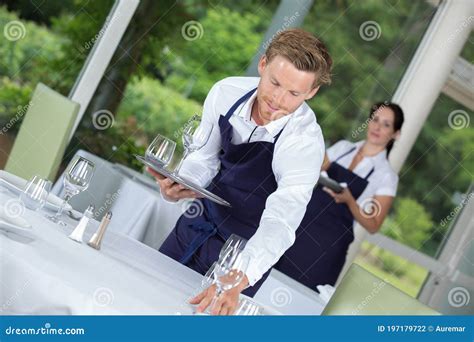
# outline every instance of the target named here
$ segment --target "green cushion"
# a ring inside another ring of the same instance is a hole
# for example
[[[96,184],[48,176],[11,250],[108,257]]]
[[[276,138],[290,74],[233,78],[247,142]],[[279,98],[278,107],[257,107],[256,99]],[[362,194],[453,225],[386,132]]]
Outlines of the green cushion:
[[[6,165],[5,170],[23,178],[28,179],[34,175],[38,175],[46,179],[54,180],[68,142],[71,131],[79,109],[79,105],[44,85],[39,83],[36,88],[21,126],[14,143],[13,147]]]
[[[439,313],[379,278],[356,264],[352,264],[337,287],[335,292],[323,311],[321,315],[438,315]]]

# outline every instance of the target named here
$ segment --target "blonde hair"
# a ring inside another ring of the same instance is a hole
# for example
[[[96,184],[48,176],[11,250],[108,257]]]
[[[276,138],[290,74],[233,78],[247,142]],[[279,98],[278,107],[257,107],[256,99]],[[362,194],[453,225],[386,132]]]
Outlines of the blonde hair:
[[[278,55],[288,59],[298,70],[312,72],[316,74],[316,78],[313,87],[331,83],[331,77],[332,59],[324,43],[319,39],[310,33],[301,29],[288,29],[277,34],[271,42],[266,50],[265,55],[268,62]]]

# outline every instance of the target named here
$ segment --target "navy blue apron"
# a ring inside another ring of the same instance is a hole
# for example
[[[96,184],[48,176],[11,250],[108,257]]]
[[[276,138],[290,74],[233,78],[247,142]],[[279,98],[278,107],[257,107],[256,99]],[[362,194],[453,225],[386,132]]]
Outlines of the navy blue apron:
[[[334,285],[344,265],[348,248],[354,238],[353,229],[353,216],[345,203],[336,203],[332,197],[322,189],[321,185],[317,185],[308,204],[305,215],[296,232],[295,242],[285,253],[274,267],[299,282],[315,290],[317,285],[329,284]],[[339,157],[332,163],[327,171],[329,177],[339,182],[346,182],[355,200],[360,196],[368,184],[368,179],[374,171],[373,167],[364,179],[336,162],[343,157],[354,151],[356,146]]]
[[[240,98],[228,111],[225,116],[220,116],[219,121],[222,143],[222,147],[219,157],[221,164],[220,170],[207,189],[228,201],[232,207],[221,206],[207,199],[196,199],[202,203],[203,213],[199,216],[184,213],[177,222],[173,230],[160,248],[161,252],[204,275],[213,262],[217,261],[220,250],[229,236],[234,233],[249,240],[257,230],[265,205],[268,196],[277,189],[277,184],[272,168],[272,163],[274,147],[283,129],[276,135],[273,143],[260,141],[243,143],[238,145],[232,143],[233,128],[229,121],[235,110],[257,90],[253,89]],[[255,285],[246,289],[243,293],[253,297],[268,275],[269,270]]]

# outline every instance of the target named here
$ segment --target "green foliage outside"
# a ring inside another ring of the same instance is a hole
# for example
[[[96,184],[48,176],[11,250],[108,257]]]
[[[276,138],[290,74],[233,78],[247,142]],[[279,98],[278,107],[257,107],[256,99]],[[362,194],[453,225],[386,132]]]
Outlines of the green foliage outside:
[[[394,255],[387,251],[383,251],[379,248],[365,241],[362,245],[361,252],[356,258],[355,262],[369,271],[378,277],[384,280],[413,297],[416,298],[421,287],[428,273],[425,269],[400,257]],[[380,255],[385,255],[381,259]],[[386,266],[390,264],[391,268]]]
[[[181,51],[175,51],[171,49],[169,53],[176,55],[172,64],[173,72],[166,81],[166,85],[173,88],[198,101],[203,102],[209,90],[215,82],[229,76],[244,75],[248,65],[258,48],[268,23],[262,21],[258,15],[248,12],[243,14],[221,7],[209,9],[206,16],[200,22],[203,28],[203,36],[200,40],[186,42]]]

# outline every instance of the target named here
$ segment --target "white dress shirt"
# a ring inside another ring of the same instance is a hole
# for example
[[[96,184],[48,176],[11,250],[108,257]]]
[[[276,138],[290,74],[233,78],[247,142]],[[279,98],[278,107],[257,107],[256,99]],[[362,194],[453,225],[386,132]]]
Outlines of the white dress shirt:
[[[314,187],[318,179],[324,156],[324,142],[320,126],[317,124],[315,114],[305,102],[292,113],[262,126],[258,126],[251,118],[251,109],[256,96],[256,91],[250,98],[238,107],[229,121],[233,128],[233,144],[238,144],[257,141],[274,142],[275,136],[284,128],[275,145],[272,163],[272,168],[277,184],[277,189],[268,196],[258,229],[248,242],[244,252],[250,256],[250,263],[246,273],[250,285],[254,285],[267,270],[271,268],[294,242],[296,231],[304,215]],[[183,164],[179,173],[204,187],[208,186],[220,169],[219,153],[221,149],[221,137],[218,122],[220,116],[224,116],[233,104],[246,93],[257,86],[260,78],[254,77],[230,77],[217,82],[211,89],[204,103],[202,119],[203,123],[213,125],[210,139],[203,148],[189,156]]]
[[[367,180],[369,183],[357,200],[358,206],[366,206],[370,205],[368,199],[378,196],[390,196],[395,197],[398,183],[398,176],[392,168],[387,158],[387,151],[383,150],[376,155],[369,157],[365,157],[355,166],[353,172],[364,179],[374,167],[374,171]],[[348,169],[358,150],[361,148],[365,141],[361,141],[354,143],[342,139],[327,149],[327,154],[330,161],[334,161],[342,155],[355,147],[353,151],[337,161],[337,163]]]

